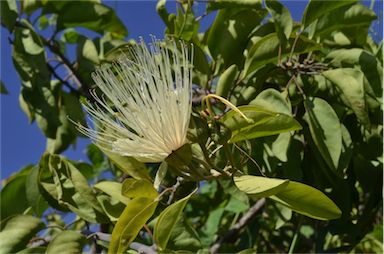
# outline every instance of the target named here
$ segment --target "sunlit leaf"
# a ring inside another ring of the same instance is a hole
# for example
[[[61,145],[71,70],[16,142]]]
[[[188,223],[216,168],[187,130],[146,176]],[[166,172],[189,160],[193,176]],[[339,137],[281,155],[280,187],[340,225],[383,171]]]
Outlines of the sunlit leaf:
[[[283,5],[277,1],[273,0],[269,0],[271,1],[265,1],[267,9],[271,15],[275,26],[275,29],[279,38],[280,42],[284,45],[285,43],[289,38],[291,34],[293,26],[293,21],[290,13],[288,9]]]
[[[154,228],[153,236],[156,244],[160,251],[166,249],[168,241],[171,235],[172,231],[180,217],[183,210],[188,201],[193,194],[193,193],[177,201],[171,205],[170,205],[163,211],[161,213]]]
[[[145,179],[139,179],[129,178],[125,180],[124,179],[121,192],[123,196],[131,198],[136,198],[140,197],[152,199],[156,198],[158,195],[157,191],[154,188],[152,182],[149,181]]]
[[[356,0],[334,1],[324,2],[326,1],[321,1],[311,0],[307,5],[302,18],[302,23],[304,27],[306,27],[312,23],[314,21],[325,14],[329,12],[345,5],[349,5],[355,2],[356,2]]]
[[[322,99],[318,98],[313,98],[305,101],[306,114],[304,118],[307,121],[312,138],[317,148],[329,167],[334,170],[336,169],[338,165],[341,152],[342,144],[342,140],[341,127],[340,122],[335,112],[332,108],[327,102]]]
[[[363,73],[357,69],[349,68],[337,68],[339,69],[334,69],[323,72],[322,74],[333,83],[341,90],[342,94],[345,98],[345,102],[355,113],[360,122],[368,127],[370,125],[370,121],[368,113],[366,107],[365,103],[364,88],[364,84]]]
[[[26,185],[27,177],[29,173],[32,170],[33,166],[31,165],[22,169],[17,173],[13,175],[6,180],[6,184],[2,189],[0,195],[0,201],[1,209],[0,211],[1,219],[4,219],[12,215],[21,214],[30,206],[27,200]],[[17,202],[14,201],[17,200]]]
[[[321,220],[327,220],[336,219],[341,216],[341,212],[339,208],[335,204],[335,203],[319,190],[307,185],[297,182],[290,181],[284,190],[275,195],[276,196],[269,197],[276,201],[299,213],[307,216],[313,218]]]
[[[2,222],[1,226],[0,239],[1,237],[0,246],[0,253],[14,253],[20,250],[23,250],[31,239],[33,237],[41,230],[44,228],[44,223],[39,219],[35,217],[28,215],[19,215]]]
[[[83,247],[86,241],[85,237],[81,233],[73,231],[64,231],[57,234],[49,244],[46,251],[47,254],[66,253],[81,253],[83,249]]]
[[[235,176],[234,181],[237,187],[242,191],[249,195],[253,198],[257,198],[268,197],[276,194],[282,191],[288,186],[289,180],[285,179],[270,178],[257,176],[247,175],[243,175],[241,176]]]
[[[134,240],[141,229],[153,214],[157,206],[158,201],[152,199],[146,198],[135,198],[129,202],[121,215],[114,228],[112,232],[112,236],[108,251],[109,254],[116,253],[123,253],[128,247],[130,243]]]
[[[96,183],[93,187],[102,191],[112,197],[116,199],[125,204],[126,204],[129,202],[129,198],[128,198],[123,195],[122,194],[122,184],[118,182],[108,181],[103,181]]]
[[[1,17],[1,24],[8,28],[9,31],[12,31],[15,25],[16,20],[18,16],[18,12],[17,7],[16,0],[6,0],[4,1],[0,1]]]
[[[297,130],[301,129],[301,125],[293,118],[291,116],[266,110],[262,108],[251,105],[246,106],[241,106],[237,108],[248,118],[253,121],[248,121],[242,116],[237,112],[233,110],[225,114],[221,120],[232,132],[232,136],[229,142],[236,142],[244,140],[251,139],[264,136],[268,136],[290,131]]]

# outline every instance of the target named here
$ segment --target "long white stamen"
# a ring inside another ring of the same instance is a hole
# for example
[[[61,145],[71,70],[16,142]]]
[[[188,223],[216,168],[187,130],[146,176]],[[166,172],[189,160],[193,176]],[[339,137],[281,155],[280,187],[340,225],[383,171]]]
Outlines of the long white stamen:
[[[171,153],[179,148],[187,142],[186,136],[191,112],[192,62],[193,50],[189,50],[186,44],[173,41],[160,41],[153,38],[150,50],[142,40],[127,53],[122,55],[115,63],[100,68],[91,76],[104,95],[100,97],[94,91],[90,92],[96,103],[88,103],[84,106],[86,111],[93,119],[94,127],[91,129],[77,124],[79,131],[88,136],[100,147],[123,156],[132,156],[143,162],[159,162],[163,160]]]

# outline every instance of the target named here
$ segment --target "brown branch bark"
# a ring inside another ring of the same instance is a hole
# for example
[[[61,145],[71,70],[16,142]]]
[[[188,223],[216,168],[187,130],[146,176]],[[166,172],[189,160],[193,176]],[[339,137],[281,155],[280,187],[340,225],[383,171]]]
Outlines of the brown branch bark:
[[[259,211],[265,204],[265,200],[266,199],[262,198],[255,203],[240,219],[236,224],[232,226],[229,230],[224,236],[220,236],[211,247],[210,249],[210,253],[214,254],[218,253],[219,250],[224,243],[229,241],[237,237],[240,232],[256,215]]]

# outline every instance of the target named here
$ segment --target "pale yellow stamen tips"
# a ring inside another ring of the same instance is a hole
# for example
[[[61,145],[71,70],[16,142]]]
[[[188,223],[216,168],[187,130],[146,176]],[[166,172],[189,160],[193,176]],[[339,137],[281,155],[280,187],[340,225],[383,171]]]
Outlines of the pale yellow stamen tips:
[[[94,128],[90,129],[78,124],[77,126],[80,131],[91,138],[101,148],[122,156],[131,156],[143,162],[159,162],[165,159],[171,153],[187,143],[186,137],[191,113],[192,67],[192,59],[193,53],[188,46],[183,43],[170,40],[161,41],[154,39],[148,48],[142,40],[112,64],[101,66],[92,76],[97,86],[104,95],[100,97],[95,90],[91,92],[95,102],[85,104],[85,110],[92,116]]]

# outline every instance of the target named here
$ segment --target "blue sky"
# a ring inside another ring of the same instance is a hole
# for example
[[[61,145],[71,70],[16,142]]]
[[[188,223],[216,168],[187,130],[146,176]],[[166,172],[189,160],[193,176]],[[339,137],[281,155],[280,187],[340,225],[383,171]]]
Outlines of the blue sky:
[[[1,79],[4,83],[9,91],[9,95],[0,95],[1,105],[1,152],[0,161],[1,179],[6,178],[14,172],[29,164],[36,164],[39,160],[45,149],[45,138],[35,123],[30,125],[26,116],[19,107],[18,98],[20,87],[20,82],[12,62],[11,53],[12,49],[8,41],[9,32],[1,26],[1,42],[0,46],[1,54]],[[127,27],[129,34],[128,39],[136,39],[141,36],[148,41],[149,35],[152,34],[159,38],[163,38],[163,34],[165,27],[162,21],[158,16],[156,12],[156,1],[102,1],[111,7],[116,10],[118,16]],[[63,154],[73,160],[86,160],[85,149],[90,140],[82,138],[77,141],[76,148],[71,147]],[[294,20],[300,20],[307,1],[291,1],[283,2],[290,10]],[[206,29],[209,24],[213,21],[215,14],[210,14],[202,20],[201,29]],[[379,15],[382,19],[382,1],[378,0],[375,4],[375,9],[380,11]],[[174,10],[176,3],[170,0],[167,4],[170,11]],[[370,0],[363,3],[369,6]],[[200,6],[197,11],[201,14],[201,10]]]

